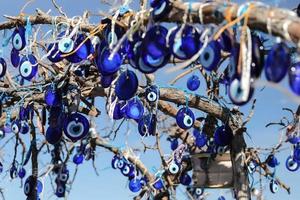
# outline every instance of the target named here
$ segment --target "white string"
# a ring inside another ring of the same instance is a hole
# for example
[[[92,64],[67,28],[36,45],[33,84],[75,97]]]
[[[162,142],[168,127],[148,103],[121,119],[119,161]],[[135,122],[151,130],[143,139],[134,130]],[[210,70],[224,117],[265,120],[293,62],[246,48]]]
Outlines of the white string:
[[[291,21],[290,20],[286,20],[283,24],[283,28],[285,40],[286,39],[290,41],[292,41],[292,40],[288,31],[288,28],[291,23]]]

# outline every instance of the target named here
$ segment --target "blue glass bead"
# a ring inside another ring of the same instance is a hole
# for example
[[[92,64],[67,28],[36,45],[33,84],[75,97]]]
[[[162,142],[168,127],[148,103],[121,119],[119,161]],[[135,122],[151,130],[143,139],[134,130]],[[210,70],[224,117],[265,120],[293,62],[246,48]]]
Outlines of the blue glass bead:
[[[199,50],[202,45],[200,42],[200,35],[198,31],[195,27],[188,25],[183,25],[185,26],[182,31],[181,35],[176,34],[182,29],[179,27],[172,31],[169,38],[169,45],[173,55],[177,58],[182,60],[186,60],[189,59],[195,55]]]
[[[58,184],[56,188],[55,195],[59,198],[61,198],[65,197],[66,188],[65,184]]]
[[[178,145],[178,139],[171,139],[171,150],[173,150],[173,151],[177,149]]]
[[[180,170],[180,165],[178,164],[174,161],[173,161],[169,164],[168,169],[169,173],[174,175],[178,173]]]
[[[19,72],[22,78],[29,81],[37,74],[38,70],[38,62],[36,58],[33,54],[29,54],[22,57],[19,68]]]
[[[4,172],[3,171],[3,165],[1,161],[0,163],[0,173]]]
[[[232,48],[232,37],[230,33],[228,32],[230,31],[224,31],[221,35],[219,39],[217,40],[219,43],[222,50],[226,52],[230,52]]]
[[[12,35],[12,44],[13,48],[19,51],[23,50],[25,48],[26,44],[25,32],[26,32],[25,28],[22,26],[18,26],[20,27],[17,27],[14,31]]]
[[[111,86],[112,81],[114,80],[114,76],[112,75],[102,75],[101,78],[101,85],[103,88],[107,88]]]
[[[129,183],[129,187],[130,191],[135,193],[140,191],[142,187],[140,180],[140,179],[133,178],[135,179],[131,179]]]
[[[129,70],[127,70],[120,75],[117,81],[115,89],[116,96],[117,96],[119,100],[128,100],[133,97],[136,93],[138,88],[138,79],[136,75],[133,71]]]
[[[155,189],[159,190],[163,188],[164,186],[163,182],[161,178],[157,178],[154,183],[153,186]]]
[[[90,127],[88,119],[86,117],[79,113],[74,113],[70,115],[64,120],[64,132],[67,137],[73,141],[76,141],[81,139],[87,136]]]
[[[153,85],[151,86],[147,88],[146,88],[145,93],[146,101],[147,99],[148,103],[152,104],[156,102],[159,98],[160,93],[159,88],[155,85]]]
[[[141,136],[147,136],[151,135],[154,136],[156,132],[156,125],[157,121],[156,116],[155,114],[149,114],[144,116],[139,120],[138,125],[138,130]]]
[[[234,76],[230,82],[229,81],[228,90],[228,94],[231,101],[236,105],[241,106],[247,104],[251,99],[254,93],[254,90],[250,83],[249,88],[250,86],[248,95],[247,93],[246,95],[245,90],[242,89],[241,84],[241,78],[238,76]]]
[[[134,166],[131,164],[126,163],[122,169],[121,168],[121,173],[125,176],[129,177],[130,175],[131,177],[134,172]]]
[[[283,43],[278,43],[273,46],[269,52],[266,59],[265,64],[265,71],[266,79],[269,81],[277,83],[281,81],[285,76],[291,63],[291,59],[289,54],[289,50],[287,46]]]
[[[0,78],[3,78],[4,77],[6,73],[7,67],[6,61],[2,58],[0,58]]]
[[[300,148],[298,145],[294,150],[293,155],[293,159],[298,162],[300,163]]]
[[[202,148],[203,147],[206,145],[208,140],[206,134],[202,132],[203,133],[201,133],[196,136],[195,137],[195,143],[198,148]]]
[[[45,103],[49,106],[60,106],[61,104],[62,97],[61,96],[61,92],[57,91],[53,86],[48,86],[46,89],[44,97],[45,101]]]
[[[181,175],[180,178],[180,182],[182,185],[189,186],[191,184],[192,180],[189,174],[185,173]]]
[[[14,48],[12,48],[11,53],[11,57],[10,55],[12,65],[16,68],[19,67],[20,60],[20,56],[19,51]]]
[[[300,166],[298,162],[294,160],[292,156],[289,156],[286,161],[286,167],[289,171],[293,172],[298,170]]]
[[[99,51],[101,52],[98,52],[97,61],[96,61],[99,72],[104,75],[109,75],[113,74],[118,71],[122,63],[122,58],[119,52],[116,52],[111,58],[111,53],[108,47],[104,47],[104,48]]]
[[[300,137],[295,135],[289,135],[287,139],[291,144],[295,144],[300,143]]]
[[[171,9],[170,3],[169,0],[151,0],[150,4],[153,9],[152,14],[152,18],[153,16],[154,20],[157,20],[163,17],[168,14],[168,13]]]
[[[13,179],[17,177],[17,172],[18,174],[16,166],[14,165],[13,164],[10,168],[10,178]]]
[[[74,155],[73,159],[73,163],[75,163],[77,165],[82,164],[84,159],[84,155],[82,153],[78,153]]]
[[[115,155],[112,160],[111,163],[111,165],[113,169],[117,169],[118,167],[118,162],[120,161],[120,157],[117,155]]]
[[[277,193],[279,189],[279,185],[277,181],[273,179],[270,181],[270,183],[269,187],[271,192],[273,193]]]
[[[26,173],[26,172],[25,168],[21,167],[18,172],[19,179],[20,177],[21,179],[25,177]]]
[[[49,126],[46,131],[46,138],[47,142],[53,145],[58,143],[61,140],[62,136],[62,129],[58,127],[55,127]]]
[[[291,89],[296,95],[300,95],[300,62],[299,62],[297,63],[296,63],[292,66],[290,67],[288,72],[289,78],[289,85]]]
[[[16,134],[20,132],[21,126],[20,121],[18,120],[14,120],[11,125],[11,131]]]
[[[183,129],[188,129],[192,127],[194,123],[195,119],[193,112],[193,111],[186,107],[183,107],[179,110],[178,111],[176,115],[176,121],[178,126]]]
[[[52,63],[56,63],[62,61],[63,59],[62,54],[59,50],[58,47],[58,43],[53,43],[55,44],[49,44],[47,48],[47,51],[49,55],[47,56],[48,60],[52,62]]]
[[[20,133],[23,134],[27,134],[29,132],[30,128],[28,123],[24,121],[21,121],[20,124]]]
[[[199,60],[201,64],[206,70],[210,71],[215,70],[218,66],[219,61],[220,63],[221,57],[221,48],[218,42],[213,40],[214,41],[209,42],[207,46],[206,46],[204,50],[201,54]]]
[[[126,116],[131,119],[139,120],[143,115],[144,113],[144,107],[140,99],[138,98],[134,98],[132,99],[127,102],[126,111]]]
[[[192,91],[194,91],[198,89],[200,85],[200,80],[198,76],[194,75],[190,77],[187,81],[187,88]]]
[[[223,146],[230,145],[231,141],[232,141],[233,135],[232,131],[228,125],[224,125],[219,127],[215,130],[214,135],[214,140],[215,144],[219,146]]]
[[[126,104],[124,101],[120,101],[118,102],[117,102],[114,108],[113,115],[113,119],[116,120],[122,119],[124,117],[124,113],[123,110],[126,109],[125,103]]]
[[[279,163],[277,159],[274,155],[269,155],[267,159],[267,162],[268,166],[274,168],[279,165]]]
[[[259,36],[252,34],[251,38],[252,40],[252,55],[251,72],[251,77],[255,78],[259,78],[263,69],[264,65],[264,47],[262,42]]]

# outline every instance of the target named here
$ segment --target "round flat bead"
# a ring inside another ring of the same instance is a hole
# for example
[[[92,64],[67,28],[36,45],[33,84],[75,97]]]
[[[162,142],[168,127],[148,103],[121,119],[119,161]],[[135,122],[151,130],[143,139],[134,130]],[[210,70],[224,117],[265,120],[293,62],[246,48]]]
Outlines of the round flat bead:
[[[198,89],[200,85],[200,80],[198,76],[194,75],[190,77],[187,81],[187,88],[192,91],[194,91]]]
[[[115,89],[116,96],[117,96],[119,100],[128,100],[133,97],[136,93],[138,88],[138,79],[136,75],[133,71],[129,70],[127,70],[120,75],[117,81]]]

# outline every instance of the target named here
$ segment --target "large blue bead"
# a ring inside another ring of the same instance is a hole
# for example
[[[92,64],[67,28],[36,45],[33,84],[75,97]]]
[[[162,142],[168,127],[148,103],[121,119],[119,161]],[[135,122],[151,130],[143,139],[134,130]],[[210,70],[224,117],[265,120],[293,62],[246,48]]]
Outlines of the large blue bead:
[[[119,100],[128,100],[133,97],[136,93],[138,88],[138,79],[136,75],[133,71],[129,70],[127,70],[120,75],[117,81],[115,89],[116,96],[117,96]]]
[[[134,192],[135,193],[140,191],[142,187],[140,180],[141,179],[133,178],[135,179],[131,179],[129,183],[129,187],[130,191]]]
[[[300,62],[299,62],[295,64],[289,68],[289,84],[291,89],[295,94],[300,95]]]
[[[214,141],[216,145],[221,146],[225,146],[230,144],[232,140],[233,136],[233,135],[232,131],[228,125],[224,125],[219,127],[215,130],[214,137]]]
[[[283,43],[278,43],[273,46],[269,52],[266,59],[265,66],[265,73],[267,80],[277,83],[281,81],[285,76],[291,63],[291,59],[289,54],[289,50],[287,46]]]
[[[179,110],[178,111],[176,115],[176,121],[178,126],[183,129],[188,129],[192,127],[194,123],[195,119],[193,111],[186,107],[184,107]]]

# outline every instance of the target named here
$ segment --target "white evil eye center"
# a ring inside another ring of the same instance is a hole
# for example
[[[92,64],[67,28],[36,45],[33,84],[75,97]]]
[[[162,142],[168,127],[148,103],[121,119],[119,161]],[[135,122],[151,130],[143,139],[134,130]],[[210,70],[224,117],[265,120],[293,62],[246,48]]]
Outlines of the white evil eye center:
[[[196,195],[201,195],[202,193],[202,189],[198,188],[195,190]]]
[[[174,174],[178,173],[179,169],[179,166],[175,163],[171,163],[169,167],[169,169],[170,173]]]
[[[202,53],[200,58],[202,66],[203,65],[210,65],[212,63],[214,54],[214,50],[211,48],[213,47],[207,46],[204,52]]]
[[[58,49],[63,53],[69,53],[73,50],[74,46],[74,43],[72,39],[70,38],[64,38],[60,40],[58,45]]]
[[[4,70],[4,68],[2,63],[0,63],[0,75]]]
[[[118,168],[118,164],[119,160],[118,159],[114,159],[113,162],[113,166],[114,168]]]
[[[79,123],[74,122],[76,121],[72,121],[68,124],[67,128],[68,132],[69,135],[77,137],[77,136],[81,135],[84,129],[84,128],[83,124],[79,122]]]
[[[154,92],[149,92],[147,96],[147,99],[151,102],[152,102],[156,101],[157,97],[157,94]]]
[[[63,181],[67,181],[68,177],[66,174],[61,174],[60,176],[60,180]]]
[[[217,151],[219,152],[217,153],[224,153],[225,152],[225,148],[223,147],[218,147]]]
[[[19,33],[18,33],[14,36],[13,41],[13,45],[15,49],[20,50],[22,48],[23,44],[22,43],[22,39]]]
[[[184,125],[187,126],[191,126],[193,124],[193,120],[189,115],[185,115],[183,121]]]
[[[26,77],[30,75],[32,71],[32,67],[33,67],[31,63],[29,61],[25,61],[20,67],[20,71],[22,75]]]
[[[129,174],[130,170],[130,167],[126,165],[123,169],[122,171],[125,175]]]
[[[19,132],[19,128],[17,124],[14,123],[12,126],[12,130],[14,133],[18,133]]]
[[[124,163],[125,164],[123,160],[119,160],[119,163],[118,161],[117,166],[119,169],[124,167]]]
[[[4,131],[0,130],[0,137],[1,139],[4,135]]]
[[[277,192],[279,189],[277,182],[274,181],[271,183],[271,187],[273,192]]]

